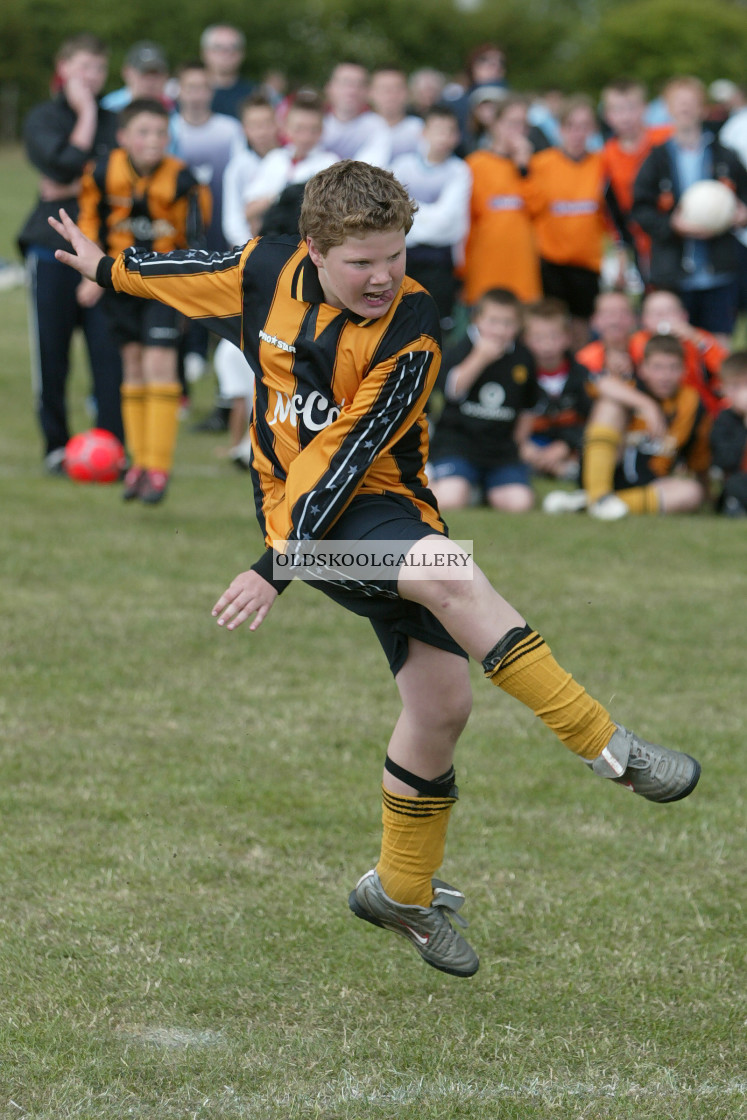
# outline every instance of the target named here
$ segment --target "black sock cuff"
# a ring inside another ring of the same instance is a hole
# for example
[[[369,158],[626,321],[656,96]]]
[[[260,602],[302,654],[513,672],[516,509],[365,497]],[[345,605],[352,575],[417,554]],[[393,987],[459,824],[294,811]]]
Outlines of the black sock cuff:
[[[489,676],[493,674],[498,666],[515,647],[530,636],[534,634],[540,644],[544,640],[527,624],[522,627],[515,627],[508,631],[490,651],[482,662],[484,673]]]
[[[417,790],[418,796],[436,798],[458,799],[458,789],[455,783],[455,771],[453,766],[441,776],[431,780],[425,779],[410,772],[395,762],[387,754],[384,767],[387,772]]]

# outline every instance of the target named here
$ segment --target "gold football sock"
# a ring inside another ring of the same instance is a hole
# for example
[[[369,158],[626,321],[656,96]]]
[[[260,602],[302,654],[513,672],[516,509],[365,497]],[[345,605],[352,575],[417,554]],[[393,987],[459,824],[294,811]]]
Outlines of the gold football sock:
[[[405,769],[387,755],[384,770],[417,791],[417,796],[394,793],[384,785],[382,814],[383,828],[381,854],[376,869],[385,892],[395,901],[407,905],[430,906],[433,896],[431,879],[442,863],[450,811],[458,796],[453,766],[445,773],[434,779],[425,779]]]
[[[592,504],[604,495],[613,491],[614,487],[613,482],[621,436],[617,429],[611,426],[590,422],[585,431],[582,470],[582,485],[588,496],[589,504]]]
[[[167,472],[171,470],[178,429],[178,419],[181,395],[181,386],[176,383],[147,384],[145,435],[144,466],[149,469]]]
[[[456,797],[401,796],[382,787],[383,800],[382,811],[383,832],[380,858],[376,868],[384,890],[393,901],[408,905],[430,906],[433,898],[431,879],[442,863],[449,818]]]
[[[122,417],[126,444],[133,466],[140,467],[144,466],[145,424],[145,414],[146,386],[141,384],[130,384],[122,383],[120,392]]]
[[[531,708],[571,751],[588,760],[596,759],[617,729],[607,711],[595,700],[556,662],[543,638],[529,627],[511,629],[482,661],[485,674],[493,683]]]
[[[657,514],[660,508],[658,492],[653,485],[649,485],[617,491],[617,496],[625,502],[632,514]]]

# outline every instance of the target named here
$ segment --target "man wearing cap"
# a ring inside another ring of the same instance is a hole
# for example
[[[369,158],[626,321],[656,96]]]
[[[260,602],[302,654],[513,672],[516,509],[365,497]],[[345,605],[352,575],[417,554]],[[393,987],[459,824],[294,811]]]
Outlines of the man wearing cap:
[[[125,83],[123,87],[104,96],[101,103],[104,108],[117,113],[134,100],[142,98],[157,100],[163,102],[169,110],[174,107],[165,95],[165,89],[169,74],[169,69],[164,52],[157,43],[150,41],[140,41],[132,46],[126,55],[121,73]]]

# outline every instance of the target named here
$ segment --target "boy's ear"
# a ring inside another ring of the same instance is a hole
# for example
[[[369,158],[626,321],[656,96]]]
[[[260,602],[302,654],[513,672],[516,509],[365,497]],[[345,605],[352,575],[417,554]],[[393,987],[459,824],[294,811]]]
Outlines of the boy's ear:
[[[116,132],[116,140],[119,147],[124,147],[125,130],[122,128],[118,128]]]
[[[312,237],[308,236],[306,239],[309,255],[314,265],[318,268],[323,266],[324,260],[324,255],[319,250]]]

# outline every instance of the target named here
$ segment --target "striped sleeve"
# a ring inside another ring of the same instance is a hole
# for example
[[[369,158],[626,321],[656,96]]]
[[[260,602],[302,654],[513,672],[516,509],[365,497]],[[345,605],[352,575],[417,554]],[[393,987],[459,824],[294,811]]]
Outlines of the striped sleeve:
[[[322,538],[327,534],[352,498],[372,464],[405,434],[417,420],[433,387],[439,366],[440,352],[434,340],[424,336],[416,343],[373,368],[364,379],[350,404],[343,408],[338,419],[321,431],[291,463],[286,482],[284,498],[267,516],[266,529],[268,543]]]
[[[115,259],[111,267],[110,283],[116,290],[144,298],[159,300],[187,316],[201,321],[217,333],[237,345],[241,342],[242,276],[244,265],[256,246],[255,240],[223,255],[194,249],[158,254],[133,248],[127,249]],[[97,274],[99,283],[106,278]]]

